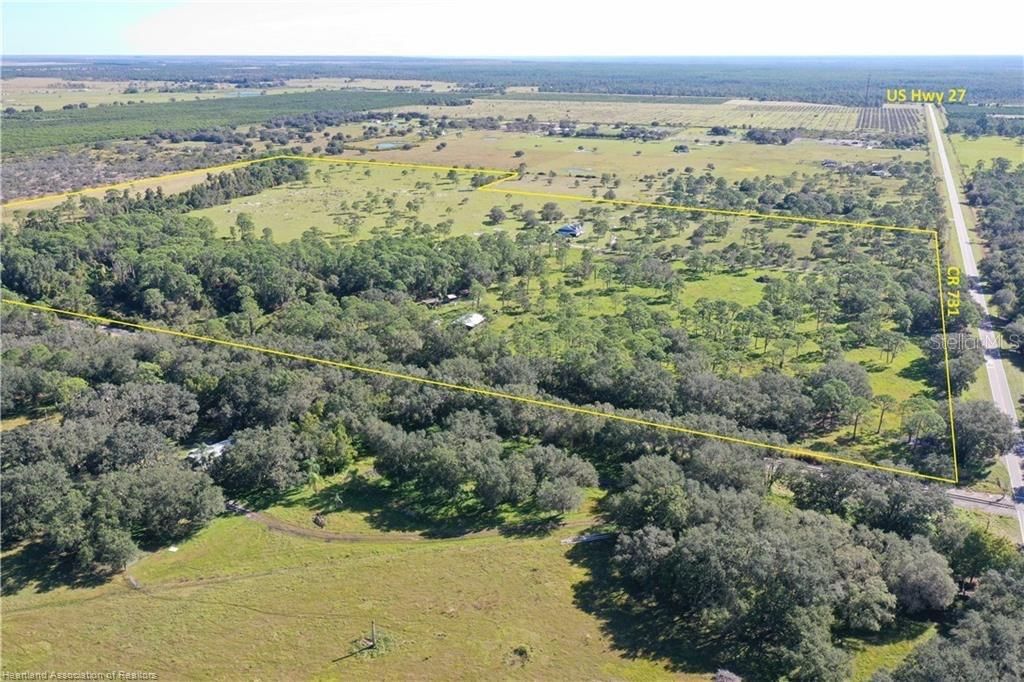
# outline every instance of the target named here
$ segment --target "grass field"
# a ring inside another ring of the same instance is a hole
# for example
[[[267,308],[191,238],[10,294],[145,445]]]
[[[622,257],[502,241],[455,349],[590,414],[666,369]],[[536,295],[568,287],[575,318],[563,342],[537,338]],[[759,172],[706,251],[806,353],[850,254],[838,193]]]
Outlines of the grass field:
[[[437,141],[422,142],[414,138],[384,138],[357,143],[360,148],[373,149],[377,143],[413,143],[413,149],[393,149],[363,153],[348,150],[342,158],[369,159],[449,166],[469,165],[512,169],[523,161],[530,173],[556,172],[557,178],[545,191],[575,190],[568,175],[614,173],[623,182],[618,192],[622,199],[640,195],[642,186],[639,180],[644,175],[691,166],[701,173],[712,163],[716,173],[732,181],[763,175],[815,174],[822,171],[821,160],[830,159],[843,163],[886,163],[898,158],[908,161],[923,161],[928,154],[920,150],[890,150],[848,146],[804,138],[787,145],[760,145],[732,140],[721,146],[713,145],[705,130],[686,128],[667,140],[646,143],[617,140],[576,140],[532,134],[469,130],[443,137],[446,147],[436,150]],[[128,185],[131,193],[162,186],[166,192],[182,191],[205,178],[205,171],[199,170],[193,174],[177,176],[171,179],[141,179]],[[884,189],[882,197],[897,200],[902,181],[897,178],[864,178],[864,183]],[[43,198],[24,205],[25,209],[48,208],[60,203],[60,198]],[[329,128],[330,133],[361,134],[361,125],[356,124]],[[298,145],[307,153],[324,142],[318,140]],[[673,147],[685,143],[691,152],[683,154],[673,152]],[[839,175],[835,180],[842,189],[849,180]],[[102,196],[104,189],[82,192],[90,196]],[[517,151],[523,151],[522,157],[514,156]],[[168,151],[175,145],[161,147]],[[403,96],[399,93],[384,96]]]
[[[280,94],[319,90],[357,89],[362,90],[412,90],[426,92],[451,92],[457,85],[453,83],[437,81],[329,78],[288,79],[284,84],[262,88],[240,88],[228,83],[216,84],[215,88],[201,91],[159,92],[182,85],[167,81],[106,81],[100,80],[78,81],[41,77],[17,77],[3,80],[2,108],[13,107],[19,110],[39,106],[46,110],[58,110],[68,104],[78,105],[83,102],[91,107],[119,102],[154,103],[208,99],[248,97],[264,94]],[[125,92],[134,88],[138,92]]]
[[[720,104],[729,100],[724,97],[672,96],[586,93],[540,92],[534,90],[525,90],[507,87],[505,95],[486,96],[484,99],[539,101],[596,102],[652,103],[671,104]]]
[[[128,81],[70,81],[61,79],[37,77],[20,77],[3,80],[2,107],[13,107],[19,110],[39,106],[46,110],[59,110],[66,104],[77,105],[84,102],[91,107],[110,104],[115,102],[156,103],[236,97],[246,97],[260,94],[260,90],[238,88],[226,85],[214,89],[195,92],[158,92],[162,88],[174,86],[170,82],[150,81],[139,83]],[[267,91],[275,93],[287,91],[275,88]],[[139,92],[127,93],[128,88],[137,88]]]
[[[502,117],[506,119],[525,119],[531,115],[542,121],[576,120],[583,124],[596,123],[611,124],[621,122],[649,125],[655,122],[664,125],[707,128],[713,126],[780,128],[798,127],[816,131],[836,133],[852,132],[858,129],[859,108],[853,107],[785,102],[766,102],[747,100],[730,100],[713,104],[671,101],[673,99],[611,97],[595,99],[572,97],[564,99],[550,99],[546,92],[539,95],[515,94],[502,98],[478,98],[468,107],[460,109],[459,117]],[[439,116],[444,113],[440,108],[427,106],[420,109]],[[919,107],[913,106],[911,110],[920,112]]]
[[[933,623],[905,620],[901,620],[887,634],[846,641],[846,649],[854,654],[851,682],[867,682],[872,679],[875,673],[881,670],[891,670],[898,666],[915,648],[926,642],[937,634],[937,628]]]
[[[222,518],[178,547],[149,554],[126,569],[140,589],[133,589],[125,575],[94,586],[55,586],[45,564],[16,550],[5,553],[4,670],[131,670],[157,672],[161,679],[509,679],[710,680],[718,665],[677,641],[659,646],[644,638],[644,610],[630,606],[608,579],[608,543],[566,546],[559,540],[581,532],[577,527],[540,535],[488,534],[436,540],[384,533],[372,508],[329,513],[327,531],[364,533],[360,540],[331,542],[273,530],[245,517]],[[853,654],[854,680],[868,679],[875,670],[895,665],[933,632],[929,625],[906,622],[884,637],[844,640],[844,648]],[[272,506],[267,514],[307,527],[314,508],[304,503],[314,494],[307,487]],[[358,652],[357,640],[368,635],[373,620],[388,649],[375,655]]]
[[[133,591],[122,578],[94,588],[61,588],[40,594],[28,589],[4,599],[5,669],[121,669],[159,672],[162,679],[332,679],[345,678],[410,679],[523,677],[529,679],[551,679],[566,675],[591,679],[670,679],[666,661],[635,660],[612,648],[601,619],[575,605],[579,587],[588,571],[569,560],[559,535],[537,538],[489,537],[402,543],[328,543],[270,531],[242,517],[219,520],[175,552],[162,551],[131,566],[127,572],[145,589]],[[392,650],[378,657],[350,656],[354,641],[369,633],[371,619],[391,641]],[[684,675],[682,679],[706,679],[707,675]],[[8,573],[17,560],[7,557]],[[525,657],[513,652],[524,646]]]
[[[897,158],[912,162],[926,160],[927,152],[920,150],[893,150],[848,146],[812,139],[800,139],[788,145],[759,145],[730,138],[721,146],[713,143],[705,130],[685,128],[666,140],[643,142],[609,139],[576,139],[518,133],[502,133],[491,131],[468,131],[444,138],[446,147],[436,151],[434,142],[422,143],[409,150],[397,149],[367,153],[366,158],[419,163],[460,165],[467,163],[495,168],[509,168],[525,162],[528,173],[557,173],[554,182],[546,191],[558,191],[570,188],[573,182],[568,176],[615,174],[623,184],[617,192],[622,199],[639,193],[640,177],[674,169],[690,167],[702,172],[711,165],[714,174],[732,181],[767,175],[783,177],[793,173],[809,175],[822,172],[821,162],[828,159],[843,163],[887,163]],[[894,178],[864,179],[886,190],[886,195],[895,199],[902,181]],[[680,144],[689,145],[689,153],[675,153],[672,148]],[[847,181],[839,176],[837,183]]]
[[[1024,144],[1018,139],[992,135],[978,138],[968,138],[960,134],[950,135],[954,154],[963,170],[970,173],[979,161],[988,166],[993,159],[1000,157],[1008,159],[1014,164],[1024,163]]]
[[[470,174],[461,173],[457,182],[448,181],[444,172],[421,169],[403,169],[332,164],[313,164],[309,183],[293,183],[266,191],[254,196],[238,198],[227,204],[196,211],[191,214],[212,219],[220,234],[227,236],[239,213],[251,213],[257,225],[257,233],[265,227],[272,228],[275,240],[288,242],[314,226],[332,237],[348,240],[361,240],[384,228],[390,211],[385,202],[392,201],[400,209],[410,201],[422,201],[422,207],[414,212],[408,210],[402,224],[387,229],[395,233],[415,219],[432,225],[449,218],[453,220],[452,235],[481,233],[486,230],[508,229],[485,224],[487,212],[502,200],[500,196],[475,191],[470,185]],[[358,221],[358,231],[352,235],[347,228],[351,220]],[[523,203],[538,209],[543,202],[536,200]]]
[[[954,511],[959,517],[980,528],[985,529],[995,534],[1006,538],[1017,544],[1021,544],[1020,529],[1016,517],[996,514],[989,514],[979,510],[958,508]]]

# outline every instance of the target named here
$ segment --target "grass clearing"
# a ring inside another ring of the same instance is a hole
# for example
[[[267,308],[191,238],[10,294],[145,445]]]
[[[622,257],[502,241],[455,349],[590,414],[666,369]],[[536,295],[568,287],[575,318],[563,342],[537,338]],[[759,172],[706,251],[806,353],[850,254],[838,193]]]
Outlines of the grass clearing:
[[[924,150],[895,150],[849,146],[805,137],[786,145],[759,145],[729,137],[721,147],[703,129],[687,128],[664,140],[643,142],[604,138],[599,139],[571,138],[523,133],[471,130],[444,137],[445,147],[438,151],[434,140],[422,143],[409,150],[397,149],[372,152],[367,157],[381,160],[448,165],[472,164],[495,168],[513,168],[523,161],[529,173],[554,171],[558,176],[611,173],[617,174],[628,186],[641,176],[689,166],[702,171],[711,163],[715,174],[732,181],[763,175],[785,176],[794,172],[811,174],[822,171],[821,162],[829,158],[842,163],[886,163],[898,157],[908,161],[922,161],[928,157]],[[672,151],[679,144],[688,144],[690,152],[679,153]],[[522,151],[524,156],[516,157],[516,151]]]
[[[64,79],[40,77],[18,77],[4,80],[3,106],[24,109],[39,106],[46,110],[60,110],[64,106],[85,103],[90,107],[131,102],[135,104],[194,101],[198,100],[237,97],[259,96],[262,90],[239,88],[224,83],[212,89],[197,91],[160,92],[179,85],[168,81],[105,81],[101,80],[73,81]],[[273,88],[266,92],[283,92],[286,90]],[[125,92],[135,88],[138,92]]]
[[[195,678],[332,679],[353,677],[382,679],[421,678],[441,669],[447,679],[519,676],[553,680],[569,670],[582,678],[671,679],[663,661],[632,659],[610,647],[600,620],[574,605],[574,586],[586,577],[586,571],[568,560],[557,536],[529,539],[494,537],[409,544],[327,543],[272,532],[243,517],[219,519],[176,552],[162,551],[133,564],[128,571],[145,589],[133,591],[122,578],[98,587],[37,592],[27,589],[5,599],[4,638],[7,669],[117,669],[154,671],[169,679]],[[393,639],[394,649],[378,657],[347,657],[352,641],[366,634],[372,620]],[[509,655],[519,647],[527,653],[526,660]],[[708,679],[706,674],[683,676],[685,680]]]
[[[367,535],[362,542],[327,542],[274,531],[242,516],[223,517],[180,546],[146,555],[126,570],[142,589],[134,589],[123,575],[93,586],[57,587],[33,581],[46,571],[20,556],[21,548],[5,552],[6,584],[2,627],[6,669],[100,670],[113,668],[156,672],[165,679],[229,678],[278,679],[430,679],[443,670],[445,679],[564,678],[626,680],[709,680],[717,666],[679,642],[663,652],[646,639],[642,608],[631,608],[607,581],[609,544],[565,546],[558,541],[580,531],[563,529],[546,536],[487,536],[391,543],[388,534],[371,528],[374,511],[356,504],[328,513],[328,530],[363,528]],[[853,654],[854,680],[867,679],[879,669],[892,667],[935,632],[931,625],[902,621],[895,630],[876,637],[844,639],[844,648]],[[268,515],[308,519],[318,507],[306,504],[317,492],[306,486],[267,510]],[[367,635],[373,620],[390,645],[378,655],[352,655],[354,642]]]
[[[292,241],[314,226],[336,239],[358,240],[365,239],[379,231],[397,232],[411,221],[418,220],[433,225],[446,219],[453,219],[451,235],[481,233],[485,230],[506,229],[486,224],[486,216],[491,207],[502,202],[498,196],[477,192],[469,186],[470,174],[460,173],[457,181],[448,180],[443,171],[339,164],[313,164],[308,182],[298,182],[273,188],[253,196],[238,198],[226,204],[196,211],[190,215],[210,218],[222,236],[227,236],[239,213],[251,213],[257,225],[257,234],[265,227],[271,228],[276,241]],[[402,225],[388,225],[389,201],[401,209],[410,201],[419,201],[422,205],[416,212],[409,211]],[[526,202],[539,208],[541,201]],[[357,226],[350,231],[349,225],[354,222]]]
[[[853,670],[850,678],[852,682],[867,682],[872,679],[875,673],[885,670],[892,670],[905,660],[915,648],[928,641],[937,634],[937,627],[933,623],[914,621],[903,619],[887,632],[879,635],[869,636],[859,639],[850,639],[845,642],[847,651],[853,654]]]
[[[989,167],[992,160],[1000,157],[1005,158],[1016,164],[1024,162],[1024,144],[1018,139],[992,135],[976,138],[968,138],[961,134],[954,134],[949,137],[954,154],[964,172],[970,173],[979,161]]]
[[[956,508],[955,512],[959,517],[977,527],[1006,538],[1016,544],[1021,544],[1020,529],[1016,517],[998,514],[991,514],[980,510],[972,509]]]
[[[656,122],[663,125],[702,127],[717,126],[779,128],[799,127],[819,131],[842,133],[858,129],[859,108],[832,105],[744,100],[735,99],[712,104],[675,101],[671,98],[635,98],[615,97],[595,98],[567,97],[552,100],[546,92],[538,95],[516,93],[502,98],[476,98],[469,107],[461,108],[458,116],[473,118],[525,119],[531,115],[542,121],[576,120],[584,123],[611,124],[622,122],[648,125]],[[442,110],[436,107],[420,107],[432,115],[441,115]],[[920,121],[921,108],[915,105],[901,107],[917,113]]]

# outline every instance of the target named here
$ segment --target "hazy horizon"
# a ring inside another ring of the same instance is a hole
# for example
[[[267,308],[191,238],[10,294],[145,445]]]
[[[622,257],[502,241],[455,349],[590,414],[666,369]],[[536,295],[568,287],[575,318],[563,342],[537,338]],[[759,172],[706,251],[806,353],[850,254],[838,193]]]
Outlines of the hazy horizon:
[[[371,4],[348,0],[299,0],[295,2],[166,0],[155,2],[6,2],[3,6],[4,54],[24,56],[253,56],[346,55],[457,58],[617,58],[803,56],[924,56],[934,51],[937,37],[951,36],[949,16],[941,12],[921,13],[916,6],[867,0],[837,23],[822,15],[820,5],[812,0],[782,0],[769,6],[753,2],[733,4],[723,18],[676,3],[650,2],[630,5],[631,17],[594,11],[590,4],[522,0],[513,7],[452,0],[428,4],[411,0],[384,0]],[[956,47],[965,55],[1016,57],[1020,54],[1017,11],[992,5],[1006,20],[993,23],[990,12],[980,11],[955,18]]]

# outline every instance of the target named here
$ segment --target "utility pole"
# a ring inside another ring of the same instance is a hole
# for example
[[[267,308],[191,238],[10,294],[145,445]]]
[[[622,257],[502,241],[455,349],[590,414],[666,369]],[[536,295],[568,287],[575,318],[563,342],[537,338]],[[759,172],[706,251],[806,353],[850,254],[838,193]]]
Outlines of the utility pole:
[[[371,639],[370,648],[376,648],[377,642],[377,634],[376,630],[375,621],[371,621]]]

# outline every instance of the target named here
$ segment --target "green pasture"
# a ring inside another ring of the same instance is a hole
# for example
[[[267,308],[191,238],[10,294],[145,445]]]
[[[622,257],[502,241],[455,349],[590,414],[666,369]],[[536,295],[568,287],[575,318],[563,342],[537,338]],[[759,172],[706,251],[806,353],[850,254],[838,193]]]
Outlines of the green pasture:
[[[830,159],[843,163],[884,163],[900,158],[906,161],[922,161],[928,157],[925,150],[897,150],[849,146],[812,138],[803,138],[786,145],[759,145],[741,140],[742,130],[727,138],[709,137],[706,129],[685,128],[665,140],[644,142],[603,138],[567,138],[535,134],[469,130],[437,140],[428,140],[409,150],[396,149],[368,154],[367,158],[448,165],[472,164],[495,168],[514,168],[524,162],[528,173],[547,173],[554,171],[557,176],[614,174],[628,184],[635,183],[639,177],[673,168],[681,170],[688,166],[703,174],[709,163],[714,165],[713,173],[734,182],[749,177],[772,175],[782,177],[794,173],[810,175],[824,171],[820,162]],[[901,180],[872,178],[873,182],[898,188]],[[689,146],[689,152],[681,153],[672,150],[681,143]],[[446,147],[437,151],[437,143],[444,141]],[[723,145],[711,144],[718,140],[725,140]],[[523,152],[523,156],[515,157],[517,151]]]
[[[350,504],[328,514],[326,531],[339,534],[335,542],[272,529],[242,516],[223,517],[179,546],[150,553],[107,581],[71,586],[56,584],[59,569],[37,558],[29,546],[5,551],[4,668],[8,670],[135,670],[153,672],[166,679],[422,679],[444,670],[444,677],[550,679],[564,676],[566,670],[583,679],[710,681],[717,665],[677,640],[653,649],[636,638],[643,629],[644,610],[626,603],[608,572],[610,544],[562,545],[559,540],[586,531],[586,519],[570,520],[567,527],[550,532],[513,529],[440,539],[386,532],[377,499],[351,498]],[[856,679],[868,679],[878,668],[895,666],[933,631],[929,624],[906,623],[878,637],[844,639],[844,648],[851,652]],[[268,507],[266,516],[307,529],[320,491],[307,487]],[[358,640],[367,636],[373,621],[387,647],[383,652],[359,652]],[[345,537],[355,527],[364,533],[360,538]]]
[[[1014,164],[1024,163],[1024,147],[1020,139],[992,135],[975,138],[968,138],[961,134],[953,134],[950,138],[955,155],[965,173],[969,173],[973,170],[977,163],[981,162],[987,166],[996,158],[1006,158]]]

